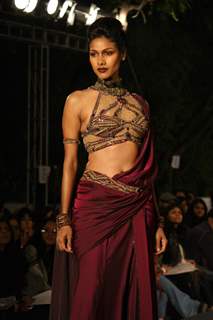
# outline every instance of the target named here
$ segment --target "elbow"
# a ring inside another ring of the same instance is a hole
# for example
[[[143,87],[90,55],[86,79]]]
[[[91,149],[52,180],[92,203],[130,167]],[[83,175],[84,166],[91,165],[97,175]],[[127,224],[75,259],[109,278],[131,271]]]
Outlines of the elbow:
[[[65,159],[64,161],[63,170],[67,172],[71,172],[75,173],[76,172],[78,167],[78,163],[77,159]]]

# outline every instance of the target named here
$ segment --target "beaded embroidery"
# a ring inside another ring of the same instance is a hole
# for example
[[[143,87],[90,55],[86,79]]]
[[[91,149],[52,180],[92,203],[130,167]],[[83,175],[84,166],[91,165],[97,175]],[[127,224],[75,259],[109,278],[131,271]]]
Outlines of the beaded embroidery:
[[[113,83],[110,83],[110,86],[106,85],[106,81],[99,80],[92,88],[99,91],[98,97],[92,113],[91,114],[86,130],[81,134],[86,148],[88,152],[93,152],[109,146],[122,143],[127,141],[131,141],[137,144],[141,144],[143,135],[144,135],[148,128],[148,120],[143,111],[143,107],[137,100],[134,95],[129,93],[126,89],[122,88],[121,84],[113,87]]]
[[[110,188],[116,190],[126,193],[136,193],[144,191],[141,188],[128,185],[125,184],[119,181],[114,180],[114,179],[107,176],[101,173],[91,170],[85,170],[82,177],[81,176],[81,180],[91,181]]]

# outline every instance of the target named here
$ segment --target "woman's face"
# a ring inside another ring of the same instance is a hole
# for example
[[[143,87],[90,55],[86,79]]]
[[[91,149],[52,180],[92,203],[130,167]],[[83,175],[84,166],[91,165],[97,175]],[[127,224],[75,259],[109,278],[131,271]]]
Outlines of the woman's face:
[[[33,222],[31,216],[30,216],[27,214],[21,219],[20,224],[20,228],[22,232],[26,232],[27,233],[32,234],[33,230]]]
[[[46,245],[51,246],[51,245],[55,245],[56,241],[56,223],[52,221],[48,221],[44,226],[41,231],[42,235],[42,238]]]
[[[11,240],[11,232],[9,228],[9,227],[6,222],[0,222],[0,246],[4,246],[8,244]]]
[[[203,204],[204,203],[198,202],[199,203],[195,204],[193,211],[196,217],[201,218],[205,215],[205,208]]]
[[[183,220],[183,217],[181,209],[177,207],[176,207],[174,208],[173,208],[169,211],[168,216],[168,221],[174,224],[181,224]]]
[[[105,80],[109,78],[116,79],[119,77],[119,70],[121,61],[124,56],[119,50],[115,42],[114,42],[107,38],[103,36],[104,37],[99,37],[92,40],[89,45],[89,56],[90,62],[94,72],[100,80]]]

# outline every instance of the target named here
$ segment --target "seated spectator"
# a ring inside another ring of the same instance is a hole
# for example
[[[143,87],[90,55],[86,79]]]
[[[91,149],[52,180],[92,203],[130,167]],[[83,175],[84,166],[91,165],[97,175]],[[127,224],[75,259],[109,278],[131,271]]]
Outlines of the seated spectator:
[[[159,275],[159,288],[157,292],[158,308],[158,314],[159,320],[164,320],[166,316],[167,310],[167,305],[169,302],[179,315],[180,316],[185,318],[193,316],[208,311],[208,305],[197,300],[193,299],[187,294],[182,291],[171,281],[165,275]]]
[[[207,220],[207,207],[205,203],[202,199],[198,198],[196,198],[191,204],[191,205],[189,208],[189,209],[184,218],[184,222],[188,227],[192,228],[201,223]]]
[[[44,317],[48,320],[49,305],[46,299],[45,304],[39,305],[33,305],[34,300],[38,294],[46,292],[47,294],[51,289],[52,276],[56,237],[56,225],[55,220],[50,218],[45,220],[42,225],[39,229],[35,231],[34,235],[25,247],[24,250],[28,266],[26,275],[25,276],[26,284],[23,290],[24,299],[25,305],[23,305],[23,311],[27,311],[27,317],[31,319],[37,319],[39,317]],[[26,316],[24,313],[22,317]]]
[[[176,204],[178,204],[179,208],[180,206],[184,214],[186,213],[188,209],[188,205],[187,201],[186,192],[184,191],[178,190],[180,191],[176,191],[175,193],[176,199]]]
[[[186,194],[186,198],[188,206],[189,207],[190,207],[192,203],[196,198],[195,194],[191,192],[187,192]]]
[[[201,223],[191,229],[188,235],[188,248],[187,253],[188,257],[195,260],[197,264],[206,268],[213,271],[213,256],[212,252],[213,244],[213,209],[211,209],[208,214],[207,220],[205,220]]]
[[[0,221],[0,302],[1,308],[0,315],[5,319],[11,320],[13,317],[13,312],[18,300],[21,298],[21,291],[23,287],[24,283],[24,260],[21,249],[19,251],[16,245],[15,247],[12,237],[13,236],[11,228],[8,222],[5,218],[1,218]]]
[[[19,239],[20,241],[20,229],[18,219],[17,220],[16,215],[11,215],[8,220],[8,221],[13,232],[13,238],[16,243]]]
[[[52,277],[53,263],[55,250],[56,240],[56,234],[57,232],[55,219],[51,217],[44,220],[43,223],[40,228],[38,233],[35,238],[34,236],[34,241],[32,241],[37,249],[39,257],[41,258],[45,266],[48,277],[48,282],[51,286],[52,279]]]
[[[25,247],[28,242],[32,237],[34,233],[34,224],[33,215],[32,211],[29,208],[25,207],[23,208],[21,208],[17,213],[17,218],[19,222],[20,230],[20,247],[23,248]]]
[[[173,266],[180,262],[184,258],[184,254],[186,243],[186,238],[188,229],[187,229],[183,223],[183,212],[181,208],[176,205],[172,205],[174,206],[170,206],[167,210],[167,214],[165,214],[165,233],[167,237],[168,242],[166,250],[163,256],[163,263],[169,265]]]
[[[166,214],[165,219],[165,233],[167,237],[168,242],[167,247],[163,255],[161,262],[166,270],[170,278],[178,287],[180,289],[194,298],[202,300],[202,297],[200,297],[200,280],[197,281],[196,269],[193,261],[186,260],[185,254],[187,243],[186,241],[187,237],[188,229],[183,223],[183,216],[182,209],[176,205],[169,207]]]

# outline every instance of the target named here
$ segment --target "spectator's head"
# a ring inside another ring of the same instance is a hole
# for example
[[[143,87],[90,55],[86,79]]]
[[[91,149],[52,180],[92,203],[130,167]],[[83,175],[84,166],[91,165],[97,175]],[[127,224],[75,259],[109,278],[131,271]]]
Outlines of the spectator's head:
[[[190,192],[187,192],[186,197],[186,199],[187,201],[189,207],[193,201],[194,201],[196,197],[194,193]]]
[[[42,239],[46,246],[55,246],[56,240],[56,234],[57,230],[56,228],[56,224],[55,220],[50,218],[45,221],[41,229],[41,235]]]
[[[8,222],[5,218],[1,218],[0,221],[0,250],[2,250],[3,251],[8,244],[12,241],[12,231],[10,226]]]
[[[173,196],[173,194],[169,192],[164,192],[166,193],[162,193],[159,198],[159,206],[160,210],[162,210],[163,211],[176,203],[176,198],[174,194]]]
[[[207,215],[207,207],[205,203],[202,199],[198,198],[194,200],[191,205],[190,212],[193,215],[198,219],[202,219],[206,217]]]
[[[8,220],[8,221],[13,232],[13,236],[15,241],[19,239],[20,237],[20,230],[19,223],[15,215],[12,215]]]
[[[183,221],[183,210],[179,207],[180,206],[174,205],[168,208],[166,216],[166,222],[170,223],[168,224],[175,226],[173,227],[180,225]]]
[[[178,197],[186,198],[186,192],[184,191],[179,190],[175,192],[175,196]]]
[[[18,211],[17,216],[19,223],[21,232],[24,232],[29,234],[30,235],[34,234],[33,233],[34,222],[33,221],[33,216],[32,212],[29,208],[25,207],[23,208],[22,208]]]

